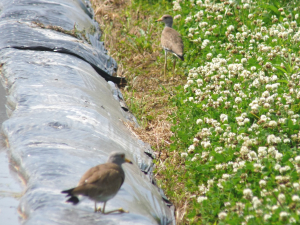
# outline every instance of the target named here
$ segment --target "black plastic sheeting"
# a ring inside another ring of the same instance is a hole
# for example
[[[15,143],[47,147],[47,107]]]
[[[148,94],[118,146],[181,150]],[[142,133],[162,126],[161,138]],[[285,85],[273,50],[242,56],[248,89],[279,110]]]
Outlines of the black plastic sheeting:
[[[107,81],[111,81],[123,87],[126,82],[125,78],[115,77],[111,75],[116,71],[117,67],[115,60],[106,54],[103,44],[97,40],[99,33],[95,27],[95,23],[86,15],[84,16],[92,22],[79,20],[78,22],[72,21],[71,19],[77,19],[79,11],[69,10],[73,7],[57,2],[64,2],[62,1],[41,1],[21,0],[12,2],[6,1],[0,3],[1,10],[0,21],[0,49],[8,48],[12,48],[24,50],[45,51],[52,51],[65,54],[73,55],[87,62]],[[88,29],[86,31],[92,31],[93,35],[89,33],[85,33],[92,45],[69,35],[54,30],[58,27],[62,27],[66,31],[74,28],[75,24],[77,34],[80,35],[79,28],[85,25]],[[51,25],[53,29],[43,29],[37,24]],[[74,11],[76,16],[69,15],[70,11]],[[73,22],[73,27],[70,27],[70,20]],[[63,10],[68,12],[68,14],[62,13]],[[78,1],[65,1],[66,2],[79,2]],[[37,6],[37,10],[32,10]],[[29,16],[25,17],[28,12]],[[35,19],[31,18],[36,15]]]
[[[23,218],[23,224],[175,224],[174,213],[163,193],[155,185],[152,175],[153,166],[152,159],[154,155],[149,145],[137,139],[124,125],[124,121],[136,121],[123,103],[123,96],[113,82],[117,83],[122,79],[116,80],[111,76],[116,69],[116,62],[107,55],[102,43],[98,41],[99,35],[96,24],[91,18],[92,10],[78,0],[17,0],[11,1],[1,0],[0,5],[0,61],[1,81],[7,92],[7,101],[6,105],[8,118],[2,125],[2,131],[7,139],[12,160],[26,184],[26,190],[20,201],[19,210]],[[133,161],[134,165],[123,165],[127,177],[117,196],[107,202],[106,209],[110,210],[122,207],[131,213],[105,215],[93,212],[94,202],[84,198],[78,206],[65,203],[65,197],[60,191],[75,186],[85,171],[98,164],[105,162],[111,151],[124,151],[127,157]],[[41,28],[30,22],[32,21],[72,29],[75,23],[80,28],[96,26],[93,34],[88,35],[91,45],[84,41],[54,30]]]

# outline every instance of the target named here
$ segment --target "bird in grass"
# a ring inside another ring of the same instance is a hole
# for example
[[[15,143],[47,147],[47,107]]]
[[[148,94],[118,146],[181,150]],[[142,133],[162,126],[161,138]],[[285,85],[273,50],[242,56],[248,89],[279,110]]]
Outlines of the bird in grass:
[[[172,28],[173,23],[173,19],[172,16],[168,15],[164,15],[155,22],[161,22],[165,23],[165,26],[161,36],[161,44],[165,52],[164,76],[165,80],[166,80],[167,60],[167,52],[171,53],[183,61],[184,61],[183,50],[184,52],[184,47],[183,42],[181,36],[177,31]],[[173,74],[175,70],[176,61],[176,58],[174,59],[173,68]]]
[[[86,196],[87,197],[95,202],[95,212],[99,211],[104,214],[108,214],[114,212],[128,212],[121,208],[119,209],[108,212],[105,212],[105,208],[106,202],[115,196],[124,182],[125,176],[124,170],[122,169],[121,165],[126,162],[132,164],[130,160],[126,159],[124,153],[116,152],[112,152],[109,157],[106,163],[98,165],[89,169],[81,178],[77,186],[77,187],[62,191],[63,193],[68,195],[65,197],[69,197],[66,202],[70,202],[75,205],[79,203],[78,195]],[[97,209],[97,202],[104,202],[102,211],[101,208]]]

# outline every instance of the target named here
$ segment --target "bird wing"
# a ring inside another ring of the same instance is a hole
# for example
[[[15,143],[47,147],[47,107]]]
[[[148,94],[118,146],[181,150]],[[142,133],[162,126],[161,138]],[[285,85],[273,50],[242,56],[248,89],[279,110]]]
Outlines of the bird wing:
[[[113,163],[105,163],[107,164],[102,164],[92,168],[87,171],[80,180],[77,187],[71,192],[75,195],[86,195],[84,196],[98,195],[104,192],[110,191],[117,192],[120,188],[124,181],[125,175],[123,169],[119,166]]]
[[[161,39],[161,43],[163,47],[172,52],[180,56],[183,56],[184,47],[182,39],[180,35],[177,31],[172,28],[168,27],[165,27],[162,33]]]

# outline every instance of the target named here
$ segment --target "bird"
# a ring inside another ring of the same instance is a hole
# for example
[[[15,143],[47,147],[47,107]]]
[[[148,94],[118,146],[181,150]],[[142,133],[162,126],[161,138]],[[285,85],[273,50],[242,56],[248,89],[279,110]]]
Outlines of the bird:
[[[161,39],[161,44],[165,52],[164,76],[165,80],[166,79],[167,59],[167,52],[171,53],[183,61],[184,61],[184,47],[183,42],[181,36],[177,31],[172,28],[173,22],[173,17],[169,15],[164,15],[159,19],[155,21],[158,22],[162,22],[166,25],[165,26],[162,32]],[[176,62],[176,57],[174,60],[173,69],[173,73],[174,73]]]
[[[65,190],[60,193],[67,194],[66,197],[69,197],[66,202],[74,203],[72,204],[75,205],[79,203],[78,195],[86,196],[87,197],[95,202],[94,210],[95,212],[99,211],[104,214],[107,214],[115,212],[121,212],[119,213],[128,212],[121,208],[109,212],[105,212],[105,208],[106,202],[115,196],[121,187],[124,181],[125,177],[124,171],[121,166],[124,162],[132,164],[130,160],[125,158],[125,154],[120,152],[112,152],[109,157],[106,163],[98,165],[89,169],[85,173],[81,178],[77,186],[73,188]],[[102,211],[101,208],[97,209],[97,202],[104,202]]]

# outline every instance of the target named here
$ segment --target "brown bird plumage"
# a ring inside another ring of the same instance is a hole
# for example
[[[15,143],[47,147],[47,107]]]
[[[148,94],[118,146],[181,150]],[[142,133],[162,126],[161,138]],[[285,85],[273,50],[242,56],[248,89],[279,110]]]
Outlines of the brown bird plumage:
[[[181,37],[179,33],[175,30],[174,29],[169,27],[165,27],[162,33],[161,38],[161,44],[165,50],[166,50],[174,54],[174,55],[182,60],[184,60],[183,52],[184,48],[183,42]]]
[[[183,61],[184,59],[184,47],[182,39],[180,35],[177,31],[172,28],[173,20],[172,16],[168,15],[165,15],[156,21],[165,23],[165,26],[161,36],[161,44],[163,48],[165,51],[165,67],[164,74],[166,77],[167,61],[167,52],[171,52],[174,55],[179,58]],[[175,69],[176,59],[174,59],[173,71],[173,73]]]
[[[121,166],[125,162],[131,163],[131,161],[125,158],[124,153],[113,152],[109,157],[107,163],[96,166],[90,169],[83,175],[78,184],[77,187],[67,190],[61,192],[66,193],[69,198],[66,202],[71,202],[75,205],[79,202],[78,195],[82,195],[90,198],[90,199],[95,201],[95,211],[102,211],[97,209],[96,202],[104,202],[102,213],[105,213],[105,209],[105,205],[107,201],[115,196],[119,190],[123,183],[125,178],[125,174]],[[111,211],[106,213],[117,212],[125,212],[122,208],[117,210]]]

